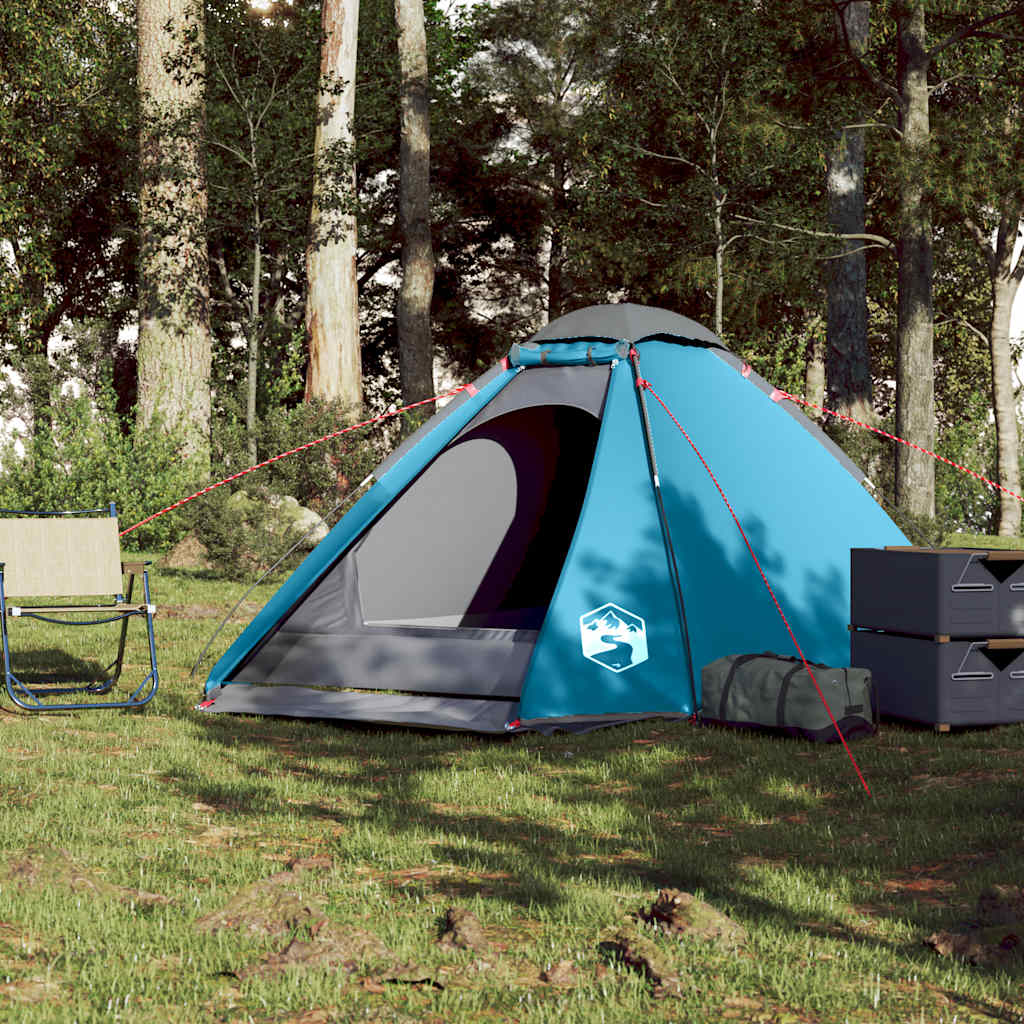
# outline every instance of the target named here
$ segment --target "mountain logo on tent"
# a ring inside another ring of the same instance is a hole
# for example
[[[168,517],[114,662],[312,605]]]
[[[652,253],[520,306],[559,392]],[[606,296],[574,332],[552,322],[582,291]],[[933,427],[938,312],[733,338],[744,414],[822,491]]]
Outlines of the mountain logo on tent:
[[[607,603],[580,616],[580,628],[582,651],[585,657],[614,672],[619,673],[646,661],[648,657],[646,626],[643,618],[613,603]]]

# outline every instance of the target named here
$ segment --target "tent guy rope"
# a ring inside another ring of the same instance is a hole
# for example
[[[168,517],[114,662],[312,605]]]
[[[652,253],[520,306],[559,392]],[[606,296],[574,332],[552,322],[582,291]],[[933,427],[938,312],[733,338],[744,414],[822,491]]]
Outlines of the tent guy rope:
[[[465,384],[429,398],[413,403],[341,429],[323,436],[292,449],[278,454],[218,481],[168,506],[121,531],[119,536],[123,536],[152,521],[224,485],[280,460],[364,427],[380,423],[414,409],[455,395],[463,391],[473,392],[473,384]]]
[[[891,433],[833,410],[824,407],[799,396],[794,395],[776,388],[771,397],[775,400],[789,400],[855,426],[862,428],[915,450],[977,479],[994,489],[1007,494],[1020,502],[1024,502],[1024,497],[983,475],[937,453]]]
[[[823,694],[812,670],[758,558],[735,512],[724,491],[704,457],[688,433],[647,379],[638,376],[636,387],[648,391],[683,435],[713,483],[740,533],[750,555],[797,652],[807,672],[854,769],[867,795],[871,797],[872,793],[856,760]]]

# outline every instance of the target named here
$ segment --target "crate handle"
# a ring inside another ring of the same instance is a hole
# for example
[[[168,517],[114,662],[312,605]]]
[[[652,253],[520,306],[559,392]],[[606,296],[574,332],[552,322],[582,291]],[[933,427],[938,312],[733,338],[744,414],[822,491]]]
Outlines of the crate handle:
[[[987,647],[990,641],[970,642],[962,659],[958,670],[952,673],[951,678],[954,680],[985,680],[994,678],[994,673],[982,671],[964,671],[964,667],[967,661],[977,648]]]
[[[987,558],[987,552],[973,552],[970,553],[957,581],[952,586],[952,591],[956,593],[971,592],[990,592],[994,590],[994,585],[983,583],[963,583],[964,577],[970,568],[973,562]]]

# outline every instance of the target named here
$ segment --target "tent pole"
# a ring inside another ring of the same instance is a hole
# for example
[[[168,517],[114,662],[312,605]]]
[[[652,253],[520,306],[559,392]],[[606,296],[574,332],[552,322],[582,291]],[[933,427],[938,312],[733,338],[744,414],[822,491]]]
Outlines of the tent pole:
[[[636,348],[631,345],[629,353],[643,426],[648,463],[674,592],[687,666],[691,696],[692,713],[696,715],[698,711],[694,668],[681,581],[663,499],[647,405],[644,392],[646,383],[639,373],[639,358]]]

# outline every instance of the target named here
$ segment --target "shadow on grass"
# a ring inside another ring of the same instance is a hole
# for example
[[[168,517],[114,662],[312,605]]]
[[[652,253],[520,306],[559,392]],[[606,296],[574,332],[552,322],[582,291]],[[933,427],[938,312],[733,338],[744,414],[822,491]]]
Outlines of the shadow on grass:
[[[965,899],[986,881],[1016,881],[1024,864],[1024,840],[1011,825],[1024,817],[1024,790],[1010,772],[982,779],[965,776],[976,761],[992,766],[991,737],[936,737],[926,730],[891,729],[853,747],[875,797],[866,797],[842,749],[653,720],[582,735],[483,737],[382,727],[210,715],[199,720],[203,736],[223,749],[224,771],[217,779],[186,768],[175,783],[186,797],[258,820],[281,813],[280,789],[247,766],[257,750],[269,763],[316,785],[316,796],[288,807],[314,830],[327,819],[347,830],[333,842],[337,861],[370,868],[384,883],[458,899],[479,893],[525,911],[538,906],[555,914],[580,900],[580,885],[636,909],[660,886],[694,891],[755,926],[816,935],[923,963],[933,957],[919,945],[919,938],[970,913]],[[685,509],[694,530],[687,541],[701,556],[693,568],[708,603],[725,600],[728,613],[690,617],[696,663],[741,650],[789,650],[786,632],[742,551],[726,550],[695,507]],[[824,568],[793,583],[792,621],[799,637],[846,635],[837,579]],[[622,565],[595,556],[585,568],[596,589],[583,597],[595,608],[612,596],[625,607],[641,607],[648,581],[642,565],[623,578]],[[766,571],[774,578],[787,575],[786,553],[771,549],[763,522],[746,523]],[[904,943],[871,926],[878,919],[907,926],[918,938]],[[474,789],[473,773],[485,777],[487,790]],[[562,638],[566,652],[580,643],[576,636]],[[949,785],[925,785],[932,777],[949,778]],[[673,494],[672,501],[686,507],[686,495]]]
[[[1024,814],[1024,794],[1011,778],[985,785],[919,786],[909,779],[901,744],[914,744],[923,762],[936,739],[928,732],[901,731],[854,747],[877,794],[872,801],[863,796],[841,750],[678,723],[646,722],[589,734],[498,738],[244,718],[204,719],[204,733],[230,751],[260,749],[281,757],[281,770],[315,782],[320,792],[352,797],[344,810],[318,800],[294,803],[289,810],[321,825],[326,820],[382,838],[397,854],[339,841],[338,860],[369,865],[391,887],[458,900],[478,895],[501,900],[521,911],[538,906],[554,912],[578,899],[581,883],[641,906],[646,893],[669,886],[697,892],[751,924],[811,934],[923,963],[934,958],[919,944],[922,936],[971,913],[949,896],[956,882],[971,887],[971,872],[1014,881],[1024,856],[1024,844],[1015,831],[995,847],[992,822],[1019,821]],[[258,819],[281,810],[276,787],[256,776],[226,782],[185,772],[177,782],[186,797]],[[510,800],[508,810],[480,809],[481,796],[443,798],[444,778],[475,769],[500,787],[511,771],[517,787],[530,788],[522,773],[536,778],[536,803]],[[908,924],[917,938],[906,943],[874,933],[870,921],[880,918]],[[611,804],[616,807],[619,827],[594,827]],[[837,893],[835,912],[823,912],[817,898],[821,892]],[[802,891],[810,901],[806,912],[797,909]],[[608,777],[607,764],[616,764],[622,775]],[[351,770],[335,768],[342,758]]]
[[[98,659],[82,659],[61,648],[47,648],[30,647],[12,651],[12,672],[25,683],[45,685],[65,681],[89,683],[106,681],[105,664]],[[116,645],[110,651],[111,660],[116,654]]]

